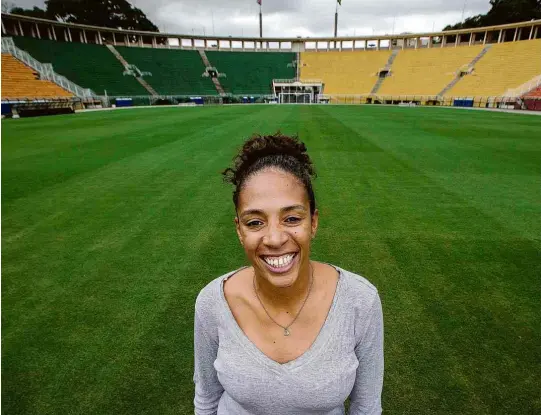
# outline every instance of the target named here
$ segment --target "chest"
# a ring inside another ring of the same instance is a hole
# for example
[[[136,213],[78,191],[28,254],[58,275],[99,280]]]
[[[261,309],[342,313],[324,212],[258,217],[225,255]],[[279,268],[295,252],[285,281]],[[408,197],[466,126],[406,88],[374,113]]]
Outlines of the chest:
[[[277,313],[268,312],[276,322],[272,321],[265,311],[245,303],[232,306],[232,312],[239,326],[246,336],[255,347],[270,359],[278,363],[283,364],[295,360],[308,351],[317,339],[325,323],[332,304],[332,298],[315,298],[311,301],[307,302],[298,317],[285,312]],[[287,327],[289,335],[285,336],[285,331],[283,327]]]
[[[354,351],[355,344],[352,330],[346,327],[343,331],[326,325],[323,335],[313,344],[308,345],[309,350],[304,352],[307,342],[297,341],[284,343],[278,342],[263,350],[241,336],[223,329],[219,334],[219,345],[217,357],[214,363],[218,378],[228,395],[251,413],[264,413],[263,409],[273,408],[275,413],[326,413],[334,408],[339,408],[350,393],[356,380],[356,371],[359,364]],[[280,328],[275,336],[283,336]],[[282,359],[288,363],[280,364],[277,359]],[[302,352],[300,356],[294,359],[290,358]],[[334,328],[330,333],[326,328]],[[292,327],[291,337],[295,335]]]

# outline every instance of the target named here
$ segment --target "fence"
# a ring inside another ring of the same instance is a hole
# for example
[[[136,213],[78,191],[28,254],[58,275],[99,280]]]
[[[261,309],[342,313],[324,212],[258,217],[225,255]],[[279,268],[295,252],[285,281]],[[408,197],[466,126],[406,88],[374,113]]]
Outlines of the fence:
[[[541,110],[541,97],[532,97],[524,98],[497,96],[493,97],[465,97],[414,95],[366,95],[318,95],[313,103],[319,104],[350,105],[375,104],[418,106],[431,106],[506,109]],[[244,104],[276,103],[279,101],[275,95],[230,95],[222,96],[212,95],[206,96],[168,95],[156,96],[145,95],[141,96],[99,96],[102,106],[109,107],[116,105],[116,100],[131,98],[133,106],[175,105],[189,103],[194,103],[200,105]],[[294,104],[312,104],[309,100],[283,102]]]
[[[327,95],[318,95],[318,103],[355,105],[364,104],[412,105],[427,106],[465,107],[478,108],[528,109],[531,109],[524,104],[524,99],[516,97],[502,96],[485,97],[471,96],[467,97],[461,96],[399,95]],[[541,97],[537,98],[528,98],[529,101],[536,101],[541,100]]]

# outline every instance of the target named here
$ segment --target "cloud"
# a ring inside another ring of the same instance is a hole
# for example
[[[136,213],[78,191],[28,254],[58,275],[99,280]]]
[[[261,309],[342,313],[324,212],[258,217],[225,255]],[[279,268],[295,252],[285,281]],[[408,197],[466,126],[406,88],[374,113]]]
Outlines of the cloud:
[[[442,29],[448,24],[452,24],[461,20],[464,4],[466,17],[487,12],[490,6],[488,0],[470,0],[460,1],[438,0],[343,0],[339,12],[338,34],[345,36],[411,32],[423,32]],[[162,32],[185,34],[232,36],[259,36],[259,7],[255,0],[131,0],[132,4],[143,10]],[[263,0],[263,28],[264,36],[280,37],[302,37],[332,36],[334,28],[334,15],[336,4],[334,0]],[[43,0],[11,0],[16,4],[26,8],[35,5],[43,7]]]

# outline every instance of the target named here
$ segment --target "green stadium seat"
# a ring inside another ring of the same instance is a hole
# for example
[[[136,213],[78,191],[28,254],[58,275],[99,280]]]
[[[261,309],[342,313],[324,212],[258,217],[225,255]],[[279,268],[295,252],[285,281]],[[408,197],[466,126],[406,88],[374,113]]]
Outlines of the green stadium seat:
[[[84,88],[89,88],[99,95],[103,95],[106,89],[108,96],[135,95],[149,95],[148,91],[143,87],[139,83],[133,76],[123,75],[124,68],[114,55],[105,47],[101,45],[65,42],[38,39],[30,37],[13,37],[16,46],[26,51],[41,63],[51,63],[55,71]]]
[[[218,78],[226,93],[231,93],[237,95],[251,94],[254,95],[264,95],[272,93],[272,79],[294,79],[296,72],[295,68],[291,64],[296,58],[296,53],[272,52],[238,52],[206,51],[206,54],[212,66],[216,67],[219,73],[226,73],[226,77]]]
[[[194,51],[117,46],[116,49],[126,60],[130,64],[136,65],[141,72],[149,71],[152,75],[144,78],[159,94],[166,95],[217,95],[217,91],[211,79],[202,77],[205,67],[199,53]]]

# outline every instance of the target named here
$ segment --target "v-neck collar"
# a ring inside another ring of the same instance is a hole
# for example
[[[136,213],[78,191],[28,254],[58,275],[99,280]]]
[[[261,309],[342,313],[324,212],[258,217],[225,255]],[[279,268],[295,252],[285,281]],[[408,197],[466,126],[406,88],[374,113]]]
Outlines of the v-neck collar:
[[[333,323],[336,318],[336,305],[341,294],[343,275],[344,271],[340,268],[330,264],[326,264],[331,266],[337,270],[339,276],[332,303],[325,320],[315,340],[305,352],[295,359],[282,364],[274,360],[265,354],[251,341],[238,324],[232,312],[226,299],[223,287],[226,280],[246,267],[243,267],[224,275],[219,285],[221,306],[224,310],[223,314],[227,325],[243,346],[249,352],[262,364],[272,369],[280,371],[289,370],[299,367],[307,363],[316,357],[332,336],[333,329],[335,326]]]

